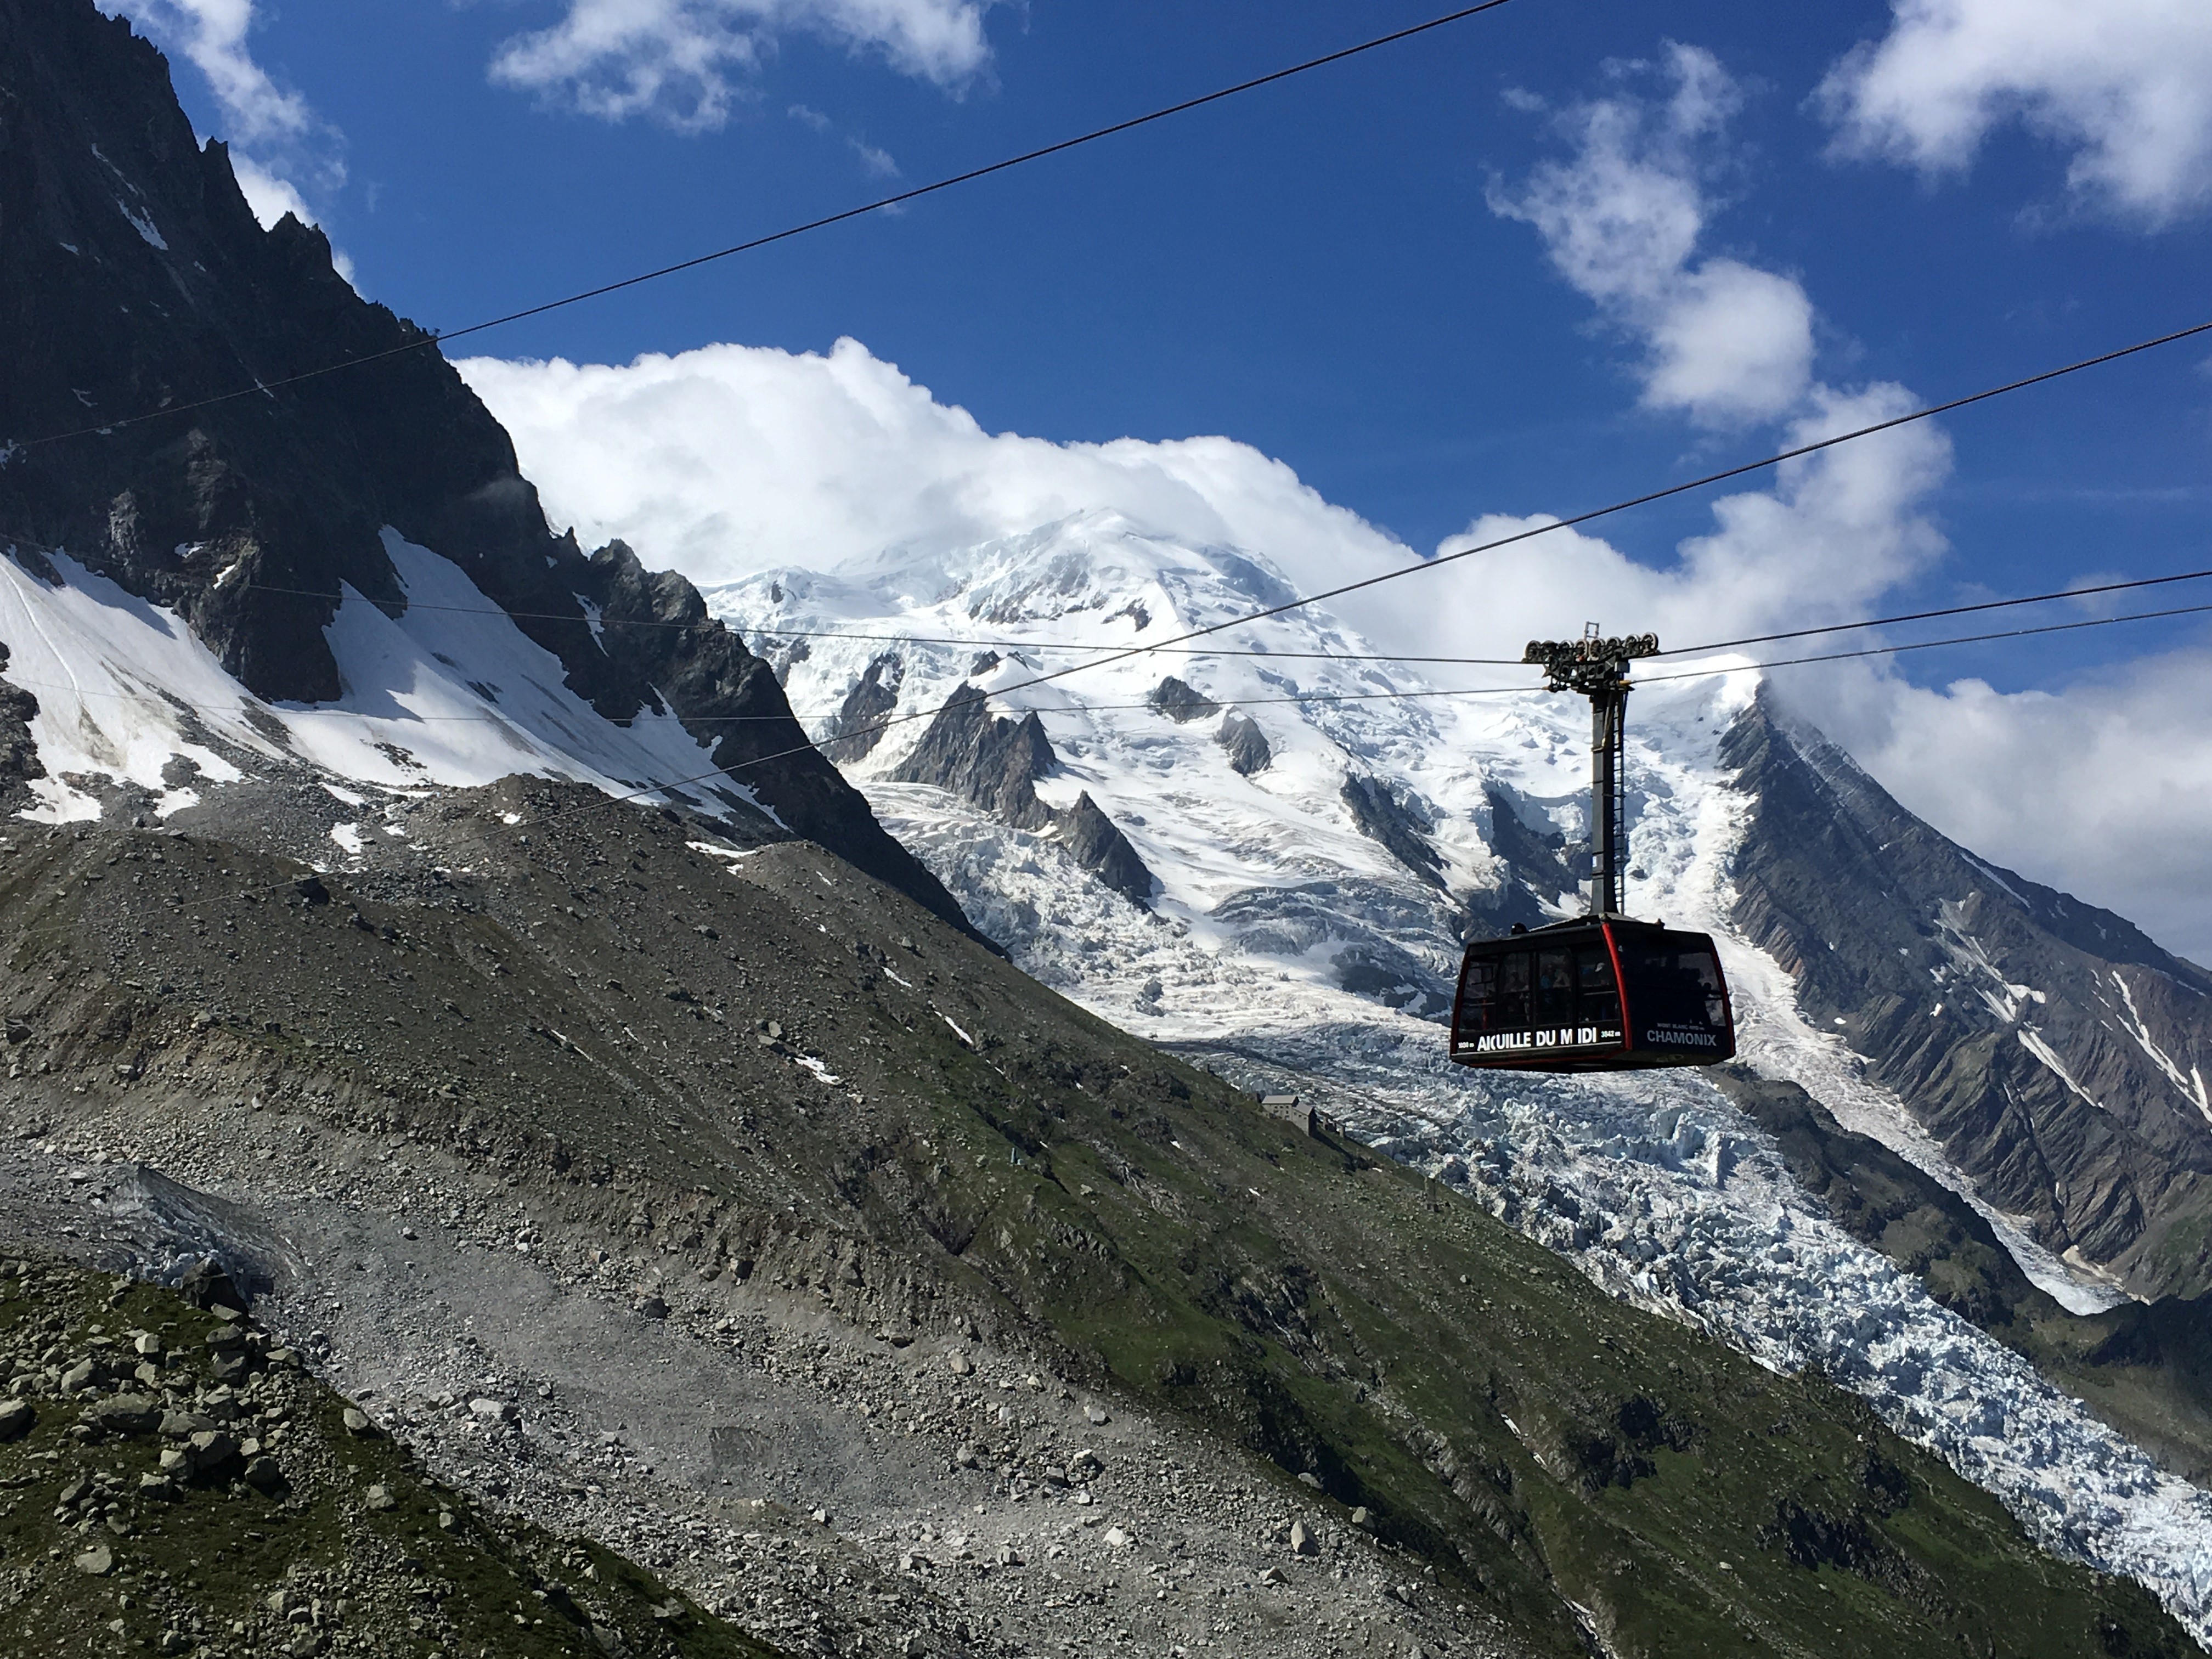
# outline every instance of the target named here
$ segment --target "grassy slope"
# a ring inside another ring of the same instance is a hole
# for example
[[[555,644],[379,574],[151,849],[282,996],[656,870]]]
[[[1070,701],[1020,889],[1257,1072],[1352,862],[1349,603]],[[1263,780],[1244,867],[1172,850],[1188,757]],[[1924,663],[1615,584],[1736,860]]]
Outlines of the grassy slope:
[[[38,836],[0,873],[0,916],[33,1036],[21,1048],[88,1091],[43,1096],[56,1113],[123,1110],[157,1095],[194,1123],[219,1124],[226,1099],[252,1088],[354,1130],[436,1136],[473,1151],[546,1215],[665,1241],[709,1269],[809,1285],[850,1318],[921,1326],[975,1319],[1004,1339],[1056,1347],[1060,1363],[1207,1422],[1291,1478],[1306,1473],[1434,1569],[1425,1593],[1488,1603],[1547,1652],[1583,1651],[1574,1602],[1620,1655],[2190,1652],[2190,1644],[2142,1591],[2041,1555],[1994,1502],[1879,1428],[1860,1404],[1814,1377],[1778,1378],[1686,1330],[1620,1307],[1479,1210],[1386,1163],[1261,1115],[1249,1097],[1097,1021],[811,848],[768,848],[731,873],[664,818],[577,806],[575,794],[507,785],[418,836],[449,864],[489,872],[433,886],[370,882],[325,904],[288,897],[288,867],[225,846]],[[842,1080],[832,1091],[794,1063],[813,1057]],[[282,1031],[257,1018],[285,987]],[[145,1072],[118,1094],[118,1059]]]

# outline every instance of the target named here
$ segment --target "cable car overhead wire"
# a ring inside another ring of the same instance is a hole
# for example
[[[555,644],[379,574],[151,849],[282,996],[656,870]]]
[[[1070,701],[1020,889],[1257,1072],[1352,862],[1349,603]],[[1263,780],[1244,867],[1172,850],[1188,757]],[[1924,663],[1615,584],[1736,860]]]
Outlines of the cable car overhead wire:
[[[2211,319],[1891,417],[1603,506],[1486,542],[1196,629],[1157,642],[1133,644],[1110,650],[1085,662],[1034,676],[988,695],[1002,695],[1055,682],[1083,672],[1147,655],[1169,653],[1190,642],[1455,562],[1723,483],[1817,453],[2143,353],[2212,331]],[[1929,617],[2112,591],[2189,579],[2209,574],[2199,572],[2068,591],[2061,593],[1920,613]],[[667,785],[671,789],[788,757],[816,747],[810,743],[772,752]],[[2107,622],[2150,619],[2154,617],[2190,614],[2194,607],[2092,621],[1976,638],[2016,637],[2037,632],[2069,631]],[[898,714],[838,734],[842,738],[864,737],[942,712],[933,708]],[[1876,621],[1835,625],[1764,637],[1779,639],[1882,624]],[[1933,641],[1909,647],[1881,647],[1858,653],[1835,653],[1826,660],[1850,656],[1893,654],[1895,650],[1931,648],[1939,644],[1972,641]],[[612,799],[627,799],[654,791],[641,790]],[[1791,665],[1814,659],[1801,659],[1769,665]],[[975,699],[955,697],[941,708]],[[1709,651],[1726,647],[1711,644],[1694,649]],[[532,613],[501,613],[527,617]],[[574,617],[550,617],[555,620],[574,621]]]
[[[1455,562],[1764,470],[1795,459],[2212,331],[2211,319],[1788,449],[1463,549],[1295,599],[1149,644],[1133,645],[1085,662],[1031,677],[988,695],[1004,695],[1058,681],[1073,675],[1160,651]],[[839,734],[846,738],[862,736],[933,715],[942,710],[916,710]],[[790,757],[815,745],[809,744],[763,755],[725,769],[732,772]],[[971,699],[948,699],[945,708]],[[676,787],[702,780],[680,780]]]
[[[1500,9],[1510,0],[1483,1],[1273,71],[874,200],[648,270],[503,313],[455,330],[431,333],[398,346],[186,403],[41,437],[16,441],[17,448],[30,448],[110,432],[165,416],[191,412],[419,351],[637,287],[896,206],[1173,117]]]
[[[1717,677],[1722,675],[2025,637],[2039,634],[2080,630],[2130,622],[2212,612],[2212,604],[2030,628],[1765,662],[1744,663],[1638,678],[1637,684]],[[1266,699],[1229,699],[1223,707],[1257,706],[1265,702],[1293,703],[1363,701],[1418,701],[1451,697],[1530,695],[1541,688],[1522,685],[1361,693],[1318,694]],[[727,767],[608,798],[610,805],[680,788],[818,748],[812,741],[806,744],[735,763]],[[945,709],[1024,689],[1033,681],[964,698],[951,698],[936,708],[922,709],[836,734],[835,741],[937,715]],[[1103,711],[1116,706],[1074,704],[1066,712]]]
[[[1891,645],[1671,674],[1644,676],[1638,680],[1638,684],[1699,678],[1748,669],[1762,670],[1878,656],[1896,655],[1920,650],[2019,639],[2030,636],[2075,631],[2124,623],[2166,618],[2212,612],[2212,603],[1942,639]]]
[[[1998,642],[2034,635],[2212,612],[2212,604],[1807,656],[1639,676],[1633,684],[1644,685],[1986,642]],[[1255,707],[1367,702],[1413,702],[1462,697],[1525,696],[1542,688],[1522,685],[1299,693],[1255,697],[1225,697],[1217,701],[1223,710]],[[781,714],[695,717],[683,722],[689,726],[811,721],[835,718],[836,710]],[[1158,706],[1147,700],[1130,702],[1071,702],[1062,707],[1035,709],[1041,715],[1134,711]],[[6,684],[25,690],[67,691],[77,696],[135,700],[133,693],[88,691],[70,684],[20,679],[0,674]],[[498,714],[426,714],[410,713],[409,720],[427,723],[461,722],[517,725],[520,722]],[[351,719],[386,719],[340,708],[282,708],[283,714]],[[197,702],[163,697],[165,705],[205,713],[231,713],[237,705]],[[826,735],[821,741],[836,741],[873,728]],[[939,712],[932,708],[901,718],[909,720]],[[724,771],[738,770],[757,762],[737,762]],[[987,692],[971,701],[986,701],[1000,693]],[[700,781],[692,777],[669,787]]]
[[[1295,599],[1150,645],[1129,647],[1120,654],[1124,658],[1205,637],[1444,566],[1753,473],[1852,441],[1903,427],[2212,331],[2211,319],[2106,352],[1798,446],[1764,457],[1425,560]],[[1073,666],[1043,678],[1056,678],[1118,659],[1109,656],[1101,661]]]
[[[1100,652],[1155,651],[1164,654],[1428,665],[1526,666],[1525,659],[1384,653],[1291,652],[1263,648],[1133,647],[1124,642],[1089,644],[907,634],[750,628],[712,615],[697,622],[599,617],[601,626],[683,629],[721,625],[739,637],[854,639],[887,642],[994,647],[1024,653],[1062,649]],[[1657,658],[1692,657],[1753,645],[2212,579],[2212,568],[1766,634],[1661,650]],[[2076,630],[2111,623],[2196,614],[2212,607],[2189,606],[2064,623],[1747,665],[1750,669],[1778,667]],[[1259,705],[1334,700],[1509,694],[1526,688],[1498,687],[1360,694],[1310,694],[1270,698],[1231,698],[1226,702]],[[409,601],[406,609],[508,619],[574,623],[574,615]],[[266,584],[238,584],[243,589],[331,601],[341,595]],[[68,556],[64,548],[0,532],[0,540],[50,556]],[[701,717],[692,723],[768,723],[787,715]],[[1081,702],[1069,705],[1070,712],[1128,710],[1151,704]],[[495,721],[498,716],[415,714],[419,721]],[[9,680],[26,690],[78,690],[71,684]],[[1737,671],[1731,669],[1698,670],[1690,676],[1645,675],[1639,684]],[[793,712],[787,717],[801,722],[833,718],[837,711]],[[288,712],[347,715],[345,709],[295,709]],[[228,705],[185,703],[181,706],[215,711]],[[125,693],[82,695],[129,696]]]
[[[1691,655],[1793,639],[2002,609],[2212,578],[2212,568],[2075,587],[2060,591],[1763,635],[1661,651],[1660,657]],[[2145,616],[2178,614],[2181,612],[2154,612]]]
[[[1232,657],[1419,665],[1523,666],[1523,659],[1379,652],[1304,652],[1254,647],[1148,646],[1135,641],[1085,642],[1016,640],[1000,637],[938,636],[894,631],[777,629],[750,625],[713,614],[696,621],[599,617],[600,627],[687,629],[720,623],[742,640],[748,635],[766,639],[840,639],[1039,653],[1068,651],[1099,653],[1139,651],[1188,657]],[[2051,591],[2047,592],[1818,626],[1662,650],[1660,657],[1697,655],[1754,644],[2088,597],[2212,577],[2212,568]],[[407,610],[573,623],[580,619],[575,614],[526,611],[495,605],[465,606],[410,600]],[[316,591],[252,582],[235,584],[236,590],[330,600],[340,596]],[[26,537],[9,538],[50,555],[66,555],[66,550]]]

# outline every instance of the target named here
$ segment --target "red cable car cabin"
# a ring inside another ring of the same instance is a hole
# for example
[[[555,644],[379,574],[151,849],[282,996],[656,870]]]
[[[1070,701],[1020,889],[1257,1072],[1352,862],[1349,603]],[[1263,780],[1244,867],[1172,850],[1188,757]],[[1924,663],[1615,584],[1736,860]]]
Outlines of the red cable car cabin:
[[[1573,1073],[1711,1065],[1734,1056],[1732,1006],[1711,937],[1615,916],[1583,918],[1468,945],[1457,990],[1449,1058],[1476,1068]]]

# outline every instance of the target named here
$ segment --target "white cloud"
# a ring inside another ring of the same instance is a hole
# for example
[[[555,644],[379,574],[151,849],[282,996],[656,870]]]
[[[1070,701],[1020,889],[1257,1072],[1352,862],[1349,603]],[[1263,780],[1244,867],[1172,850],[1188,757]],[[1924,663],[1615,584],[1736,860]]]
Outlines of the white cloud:
[[[1674,566],[1662,570],[1631,559],[1600,537],[1568,530],[1468,558],[1421,582],[1419,597],[1388,589],[1347,601],[1346,612],[1367,631],[1437,654],[1511,655],[1527,638],[1573,635],[1589,620],[1615,632],[1656,630],[1670,649],[1859,617],[1881,594],[1940,558],[1945,544],[1923,509],[1949,470],[1949,443],[1939,428],[1920,423],[1785,464],[1771,489],[1725,495],[1711,501],[1712,530],[1680,543]],[[1857,428],[1909,410],[1914,402],[1899,386],[1883,385],[1846,394],[1826,390],[1789,434],[1793,443]],[[1437,550],[1452,555],[1548,520],[1547,515],[1484,514]]]
[[[289,213],[306,223],[314,222],[314,216],[296,188],[287,180],[268,173],[249,157],[240,155],[234,156],[234,172],[249,207],[264,229],[271,228]]]
[[[1411,561],[1410,550],[1302,484],[1288,466],[1224,438],[1065,445],[982,429],[965,410],[946,404],[848,338],[824,356],[728,344],[639,359],[627,367],[470,359],[456,366],[509,430],[557,522],[574,525],[587,544],[620,535],[705,582],[792,564],[819,568],[896,545],[952,548],[1018,532],[1093,507],[1114,507],[1170,534],[1266,550],[1301,576],[1349,568],[1365,573]]]
[[[511,38],[496,52],[490,70],[495,82],[565,99],[583,112],[617,121],[647,113],[683,131],[713,130],[723,125],[783,33],[810,33],[860,52],[879,52],[898,72],[958,90],[983,70],[991,57],[981,20],[989,0],[567,0],[567,14],[553,26]]]
[[[467,359],[457,367],[507,427],[557,523],[574,525],[587,546],[618,536],[708,583],[787,566],[822,568],[899,546],[927,552],[1016,534],[1080,512],[1111,507],[1167,536],[1258,550],[1308,592],[1419,562],[1415,551],[1317,494],[1280,462],[1224,437],[1061,445],[1012,434],[994,434],[848,338],[824,356],[726,344],[617,366]],[[1335,603],[1347,619],[1387,647],[1444,654],[1516,656],[1525,640],[1599,619],[1619,629],[1656,628],[1672,646],[1849,617],[1942,555],[1943,542],[1922,509],[1949,469],[1949,443],[1933,425],[1914,425],[1788,464],[1770,489],[1738,492],[1713,501],[1711,531],[1684,542],[1672,569],[1638,564],[1599,538],[1566,531]],[[1788,435],[1808,440],[1885,418],[1911,406],[1902,388],[1882,385],[1849,393],[1824,390]],[[1493,513],[1440,546],[1447,554],[1547,520]]]
[[[251,210],[264,229],[271,228],[289,213],[304,223],[316,223],[316,216],[295,187],[288,181],[264,170],[249,156],[234,153],[232,159],[234,176]],[[356,282],[356,269],[349,257],[334,246],[331,255],[336,270],[349,284]]]
[[[860,161],[864,171],[872,178],[892,179],[900,176],[900,169],[896,161],[886,150],[855,137],[848,138],[848,143]]]
[[[2081,199],[2154,225],[2212,204],[2212,5],[2187,0],[1894,0],[1888,35],[1853,52],[1833,68],[1820,93],[1846,153],[1888,158],[1933,174],[1964,171],[1992,131],[2014,119],[2070,152],[2068,181]]]
[[[623,535],[647,558],[710,582],[788,565],[817,569],[894,547],[925,553],[1018,532],[1085,509],[1113,507],[1166,535],[1260,550],[1307,592],[1415,562],[1416,553],[1307,487],[1283,464],[1224,438],[1060,445],[983,428],[848,339],[824,356],[724,344],[618,367],[471,360],[458,367],[507,427],[557,522],[575,524],[587,544]],[[2212,846],[2197,828],[2212,818],[2212,738],[2192,713],[2212,700],[2212,652],[2179,653],[2065,691],[2000,695],[1972,680],[1939,690],[1911,687],[1887,663],[1782,672],[1777,688],[1921,815],[1977,853],[2136,918],[2170,946],[2212,957]],[[1528,637],[1571,635],[1588,619],[1616,631],[1656,628],[1671,647],[1863,616],[1942,551],[1924,508],[1949,465],[1942,432],[1917,424],[1790,463],[1771,487],[1718,498],[1709,532],[1684,542],[1667,570],[1636,562],[1600,537],[1568,530],[1336,602],[1333,607],[1385,649],[1515,658]],[[1908,406],[1899,387],[1821,392],[1791,430],[1797,436],[1845,429]],[[1445,552],[1544,520],[1486,514]],[[1437,684],[1490,684],[1494,670],[1435,668]]]
[[[179,52],[204,76],[230,123],[229,138],[243,144],[284,143],[308,137],[320,126],[302,95],[281,88],[252,58],[246,41],[253,21],[252,0],[110,0],[114,9]]]
[[[1806,390],[1812,350],[1812,307],[1797,282],[1726,258],[1712,258],[1686,274],[1649,326],[1652,353],[1646,386],[1646,402],[1656,407],[1683,409],[1705,423],[1778,414],[1789,409]]]
[[[1670,42],[1662,64],[1609,65],[1621,88],[1614,95],[1571,106],[1553,123],[1573,147],[1570,158],[1541,163],[1518,191],[1492,189],[1492,210],[1537,229],[1557,270],[1614,323],[1644,342],[1644,402],[1653,409],[1682,411],[1704,426],[1723,426],[1784,415],[1797,404],[1808,387],[1814,349],[1812,305],[1796,281],[1720,256],[1692,263],[1711,213],[1705,183],[1717,165],[1716,143],[1741,103],[1741,91],[1710,52]],[[1656,77],[1666,84],[1663,97],[1640,96],[1635,86]]]

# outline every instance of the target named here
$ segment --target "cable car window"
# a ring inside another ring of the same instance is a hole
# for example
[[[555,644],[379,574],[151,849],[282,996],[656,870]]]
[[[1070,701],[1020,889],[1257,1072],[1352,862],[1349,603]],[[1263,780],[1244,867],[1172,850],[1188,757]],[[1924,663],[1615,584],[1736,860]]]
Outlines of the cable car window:
[[[1576,1018],[1576,977],[1573,951],[1566,949],[1545,950],[1535,956],[1534,1024],[1539,1027],[1559,1027],[1574,1024]]]
[[[1583,946],[1576,951],[1576,976],[1580,1024],[1617,1030],[1620,1014],[1618,992],[1609,951],[1601,944]]]
[[[1518,952],[1498,959],[1498,978],[1492,1012],[1486,1029],[1492,1030],[1515,1030],[1525,1029],[1529,1024],[1528,1004],[1530,957],[1527,952]]]
[[[1718,962],[1710,948],[1665,940],[1622,940],[1625,972],[1630,986],[1631,1012],[1641,1042],[1668,1042],[1667,1033],[1687,1028],[1702,1032],[1725,1031],[1729,1022]]]
[[[1504,956],[1473,958],[1467,963],[1461,1024],[1467,1034],[1524,1030],[1528,1024],[1528,997],[1529,955],[1525,951]]]
[[[1463,1030],[1472,1033],[1494,1029],[1498,960],[1470,956],[1464,966],[1460,990],[1458,1023]]]

